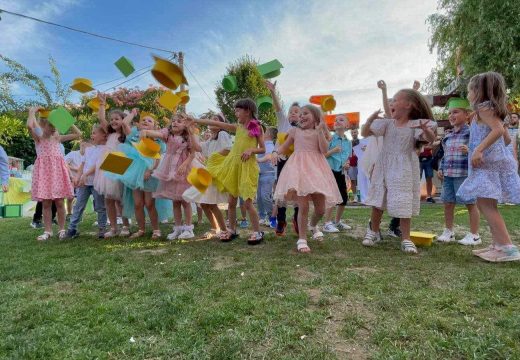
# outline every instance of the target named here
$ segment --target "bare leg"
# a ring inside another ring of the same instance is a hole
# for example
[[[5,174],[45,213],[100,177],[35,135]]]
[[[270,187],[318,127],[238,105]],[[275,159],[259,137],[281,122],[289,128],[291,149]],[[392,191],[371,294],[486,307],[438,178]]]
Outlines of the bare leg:
[[[191,204],[183,200],[181,200],[181,203],[184,210],[185,222],[186,225],[192,225],[192,211]]]
[[[483,214],[489,225],[491,230],[493,243],[495,243],[503,246],[512,244],[511,240],[504,221],[497,207],[497,201],[493,199],[483,198],[477,198],[477,204],[481,213]]]
[[[402,234],[402,236],[401,240],[410,240],[410,236],[411,220],[410,218],[401,218],[400,221],[400,226]]]
[[[311,227],[315,227],[319,221],[323,216],[325,213],[325,196],[322,194],[311,194],[310,197],[313,202],[314,208],[314,212],[311,221]]]
[[[43,218],[44,228],[46,232],[52,233],[52,206],[53,200],[42,200],[42,206],[43,212],[42,210]]]
[[[328,222],[332,221],[332,213],[334,208],[332,207],[327,209],[326,208],[325,215],[325,222]]]
[[[431,177],[427,178],[426,179],[426,183],[427,197],[432,197],[433,182]]]
[[[310,195],[307,196],[299,197],[297,199],[299,210],[298,217],[299,229],[299,233],[298,235],[299,239],[307,240],[308,223],[309,209],[309,203]]]
[[[246,210],[249,214],[249,218],[253,229],[256,232],[260,232],[259,223],[259,217],[255,207],[254,207],[252,199],[246,199],[244,203]]]
[[[109,219],[110,223],[111,230],[115,232],[117,231],[117,215],[116,204],[116,200],[110,199],[105,198],[105,203],[107,215]]]
[[[444,202],[444,209],[445,225],[447,229],[449,229],[453,231],[454,225],[454,217],[455,203],[446,202],[445,204]]]
[[[480,222],[480,214],[476,205],[472,204],[466,206],[468,210],[469,214],[470,226],[470,232],[473,234],[478,234]]]
[[[174,218],[175,226],[180,227],[178,226],[182,226],[182,205],[181,201],[179,201],[175,200],[174,202],[173,200]]]
[[[383,213],[383,210],[373,207],[372,206],[371,217],[371,230],[377,233],[380,231],[380,225]]]
[[[215,217],[213,213],[213,205],[209,204],[201,204],[202,209],[204,212],[210,223],[210,226],[212,230],[218,231],[218,225]]]
[[[230,195],[229,198],[228,208],[229,220],[230,227],[233,233],[237,232],[236,231],[236,216],[237,198]]]
[[[342,218],[345,209],[345,205],[338,205],[336,211],[336,223],[339,223]]]
[[[146,208],[147,209],[151,224],[153,230],[159,230],[159,223],[157,210],[155,204],[155,200],[153,197],[151,192],[144,192],[144,200]]]
[[[135,217],[138,225],[139,230],[144,231],[145,231],[145,222],[144,201],[144,195],[143,191],[139,190],[133,190],[134,208]]]
[[[56,199],[54,200],[57,210],[57,214],[58,226],[60,231],[65,229],[66,214],[65,209],[64,200],[62,199]]]

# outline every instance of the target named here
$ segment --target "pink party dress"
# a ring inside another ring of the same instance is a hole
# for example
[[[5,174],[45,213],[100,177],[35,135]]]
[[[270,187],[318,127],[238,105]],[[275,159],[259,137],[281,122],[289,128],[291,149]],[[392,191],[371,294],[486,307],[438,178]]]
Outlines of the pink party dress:
[[[32,200],[37,201],[58,199],[73,198],[74,191],[67,167],[64,158],[61,148],[60,143],[55,136],[50,138],[41,138],[35,142],[37,157],[34,166],[32,177]]]
[[[324,154],[320,151],[319,146],[318,130],[314,129],[309,129],[291,128],[288,133],[294,137],[294,152],[287,161],[279,177],[274,196],[275,200],[282,200],[292,201],[296,200],[296,196],[304,196],[312,194],[324,194],[327,208],[333,207],[343,201],[333,174]]]
[[[121,200],[122,196],[123,186],[121,182],[110,177],[106,175],[104,170],[100,170],[100,167],[107,155],[111,152],[116,152],[120,143],[119,138],[121,135],[118,133],[112,133],[108,136],[105,148],[105,153],[101,156],[99,158],[96,165],[96,170],[94,180],[94,188],[97,192],[105,197],[105,198],[115,200]]]
[[[166,152],[163,156],[159,165],[152,175],[160,180],[157,190],[153,193],[153,197],[158,198],[162,198],[174,200],[183,200],[182,195],[191,185],[187,181],[187,175],[191,167],[188,165],[186,172],[178,173],[177,168],[189,157],[189,149],[188,142],[182,136],[170,134],[168,128],[161,129],[162,137],[161,139],[166,142],[167,146]]]

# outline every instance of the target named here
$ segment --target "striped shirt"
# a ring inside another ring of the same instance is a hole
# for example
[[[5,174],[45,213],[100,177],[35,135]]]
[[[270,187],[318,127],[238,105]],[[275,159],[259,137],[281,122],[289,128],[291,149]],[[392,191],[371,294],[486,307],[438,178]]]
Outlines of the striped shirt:
[[[468,154],[461,151],[460,147],[464,145],[468,146],[470,134],[469,126],[464,124],[457,133],[454,129],[451,133],[446,134],[442,141],[442,145],[444,150],[444,155],[441,161],[439,168],[442,172],[444,176],[453,177],[464,177],[468,176]]]

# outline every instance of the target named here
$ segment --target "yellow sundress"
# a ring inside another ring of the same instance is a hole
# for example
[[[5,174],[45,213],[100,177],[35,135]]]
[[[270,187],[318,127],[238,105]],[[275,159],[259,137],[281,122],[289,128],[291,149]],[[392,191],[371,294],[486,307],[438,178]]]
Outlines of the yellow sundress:
[[[254,154],[246,161],[242,161],[241,156],[243,152],[249,149],[257,147],[257,138],[248,135],[248,130],[239,124],[236,132],[235,141],[228,155],[224,156],[219,153],[215,153],[210,156],[207,161],[207,169],[213,178],[213,182],[217,187],[219,191],[228,193],[235,197],[241,197],[244,199],[253,199],[256,197],[259,174],[259,167],[256,160],[256,155]]]

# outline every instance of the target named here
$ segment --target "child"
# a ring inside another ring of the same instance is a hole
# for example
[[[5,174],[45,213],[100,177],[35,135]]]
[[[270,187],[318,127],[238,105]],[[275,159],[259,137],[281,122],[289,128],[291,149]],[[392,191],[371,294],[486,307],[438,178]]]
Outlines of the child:
[[[350,163],[348,168],[347,173],[351,181],[351,187],[353,194],[354,198],[354,202],[362,201],[358,197],[357,192],[357,188],[358,166],[358,157],[354,150],[357,145],[359,145],[360,141],[358,137],[358,129],[352,129],[350,133],[351,133],[352,141],[351,140],[352,146],[352,154],[349,158],[348,162]]]
[[[260,170],[257,197],[257,203],[260,220],[260,225],[271,226],[269,225],[276,220],[270,217],[273,209],[273,201],[272,196],[276,175],[275,169],[271,162],[271,156],[270,156],[274,149],[274,144],[277,134],[277,129],[272,127],[266,129],[264,137],[264,141],[266,149],[265,155],[257,160]]]
[[[352,229],[349,225],[345,224],[341,219],[348,200],[347,186],[344,171],[349,167],[348,160],[352,153],[352,143],[345,137],[345,132],[347,128],[348,121],[345,115],[339,115],[335,117],[334,128],[335,132],[331,139],[327,153],[325,154],[328,163],[332,171],[342,198],[342,201],[335,206],[337,206],[335,222],[332,222],[332,207],[326,209],[323,231],[329,233],[336,233],[342,230],[348,230]]]
[[[75,181],[78,177],[78,171],[81,165],[83,156],[84,156],[86,147],[92,145],[87,141],[80,141],[80,149],[75,151],[71,151],[65,156],[65,160],[68,167],[70,176],[74,186],[74,193],[76,198],[76,191],[77,185]],[[66,217],[67,221],[71,218],[73,203],[74,198],[66,199],[66,205],[67,215]]]
[[[125,117],[129,117],[134,115],[128,115],[120,110],[112,110],[109,112],[110,122],[106,120],[105,114],[106,96],[98,92],[98,98],[100,102],[98,116],[100,124],[108,134],[104,154],[98,158],[97,167],[94,179],[94,188],[99,194],[104,196],[106,210],[111,229],[104,234],[104,238],[111,238],[117,236],[130,236],[128,219],[123,218],[123,226],[120,232],[118,232],[117,221],[117,217],[118,207],[122,198],[123,187],[121,182],[112,178],[102,170],[99,169],[105,158],[108,153],[117,151],[118,145],[125,142],[124,121]]]
[[[469,118],[469,103],[466,99],[452,98],[448,101],[449,119],[450,123],[453,127],[453,131],[445,135],[442,141],[442,146],[444,150],[444,154],[439,167],[438,176],[443,182],[442,194],[441,198],[444,204],[445,223],[446,227],[441,235],[437,239],[438,242],[448,242],[455,241],[455,234],[453,230],[455,204],[459,203],[465,204],[469,212],[470,224],[470,232],[462,239],[458,241],[459,244],[466,245],[477,245],[482,242],[478,234],[479,222],[479,213],[475,203],[475,198],[466,201],[462,201],[456,195],[457,191],[468,175],[468,146],[470,135],[470,131],[467,122]]]
[[[468,201],[477,197],[477,206],[486,219],[490,227],[492,236],[492,245],[486,249],[474,250],[474,254],[487,261],[494,262],[516,261],[520,260],[520,253],[517,247],[513,245],[504,221],[497,207],[497,202],[520,204],[520,178],[517,173],[516,163],[511,154],[507,149],[504,138],[507,133],[503,125],[503,120],[507,114],[505,82],[502,76],[495,72],[488,72],[473,76],[470,80],[468,86],[468,99],[476,113],[472,119],[470,128],[469,151],[470,164],[467,178],[460,187],[457,194],[463,201]]]
[[[82,156],[81,163],[75,181],[77,188],[76,202],[74,206],[73,212],[67,233],[67,238],[74,238],[80,235],[76,228],[80,222],[89,198],[92,194],[93,199],[94,209],[97,214],[98,238],[104,238],[106,224],[107,218],[104,197],[94,189],[94,175],[96,171],[96,165],[98,158],[102,156],[105,151],[105,145],[107,134],[101,125],[94,125],[92,129],[91,136],[92,146],[86,147],[84,156]]]
[[[198,140],[192,129],[192,121],[185,113],[178,113],[173,115],[172,120],[168,128],[164,128],[160,130],[142,130],[140,133],[141,137],[159,139],[165,142],[167,147],[162,160],[156,170],[153,171],[152,176],[160,180],[156,190],[152,196],[157,199],[168,199],[173,200],[173,209],[175,224],[173,231],[167,237],[168,240],[182,239],[190,239],[194,237],[192,219],[192,211],[191,204],[185,201],[181,196],[190,186],[187,179],[195,153],[201,150]],[[184,210],[185,220],[185,226],[182,222],[182,209]]]
[[[259,175],[259,168],[255,156],[265,152],[262,129],[256,117],[257,109],[255,102],[250,99],[240,99],[235,104],[235,114],[239,124],[230,124],[216,121],[201,119],[195,121],[201,124],[212,125],[231,132],[236,132],[235,142],[227,156],[215,153],[210,156],[207,163],[207,169],[212,176],[215,184],[220,191],[229,193],[229,201],[228,205],[230,229],[220,233],[220,240],[224,242],[230,241],[238,237],[236,230],[236,210],[238,198],[243,198],[254,231],[248,239],[248,244],[255,245],[263,241],[264,233],[260,232],[258,215],[253,205],[253,199],[256,195]]]
[[[220,232],[228,230],[227,228],[224,216],[218,206],[220,204],[227,203],[228,199],[228,195],[219,191],[215,185],[211,184],[202,196],[200,200],[200,204],[210,223],[211,229],[205,234],[204,238],[211,238],[220,234]],[[208,128],[210,136],[209,139],[201,144],[202,152],[205,163],[212,154],[217,153],[226,156],[229,152],[233,144],[232,139],[228,132],[211,124]],[[228,123],[222,114],[217,114],[211,118],[215,121],[224,123]]]
[[[287,114],[284,113],[276,89],[276,82],[272,83],[266,80],[264,85],[269,89],[278,121],[278,135],[287,134],[290,129],[298,126],[301,110],[299,104],[295,102],[291,105]],[[276,228],[275,232],[277,236],[282,236],[285,234],[286,222],[286,209],[285,204],[282,199],[278,204],[276,224]],[[279,153],[277,165],[277,177],[278,179],[284,166],[288,159],[288,155]],[[298,209],[297,205],[294,209],[293,222],[294,231],[298,234]],[[279,142],[277,146],[281,145]]]
[[[5,151],[1,145],[0,147],[0,183],[2,187],[2,191],[4,192],[8,192],[9,180],[10,175],[9,168],[8,157]]]
[[[328,130],[322,116],[321,110],[313,105],[306,105],[301,110],[299,128],[290,129],[288,138],[278,150],[283,154],[294,143],[294,152],[288,160],[278,180],[274,196],[276,200],[296,201],[299,209],[298,217],[299,231],[297,245],[297,252],[310,252],[310,248],[307,243],[307,232],[309,208],[309,201],[314,204],[314,212],[310,224],[310,229],[313,233],[313,239],[320,240],[323,236],[316,225],[325,212],[325,209],[333,206],[342,201],[341,195],[331,170],[325,158],[328,148],[328,142],[325,134]],[[271,156],[277,157],[278,153],[274,151]]]
[[[60,145],[63,142],[77,139],[81,137],[81,131],[75,126],[70,127],[74,134],[59,135],[53,125],[46,119],[40,119],[39,124],[36,120],[36,113],[41,107],[30,107],[27,123],[27,127],[31,135],[35,142],[37,157],[34,166],[32,178],[32,199],[35,201],[42,201],[43,205],[43,219],[45,231],[42,235],[38,236],[37,240],[42,241],[48,240],[53,235],[52,230],[52,226],[51,209],[53,201],[56,204],[59,230],[59,239],[63,239],[66,237],[65,224],[65,212],[64,199],[73,197],[73,187]]]
[[[425,98],[418,92],[412,89],[404,89],[396,93],[388,110],[394,119],[383,119],[379,117],[380,110],[373,113],[362,127],[361,134],[365,138],[372,135],[384,137],[382,149],[378,156],[371,175],[369,193],[366,204],[372,206],[371,222],[362,244],[371,247],[381,240],[380,235],[380,226],[381,218],[385,209],[389,212],[390,216],[400,218],[402,235],[401,250],[407,253],[417,253],[417,249],[410,239],[410,220],[413,215],[418,215],[420,208],[420,190],[419,163],[415,148],[416,140],[423,139],[432,142],[435,138],[435,133],[429,128],[436,128],[436,124],[428,120],[420,120],[417,125],[410,123],[410,120],[421,119],[434,119],[431,110]]]

